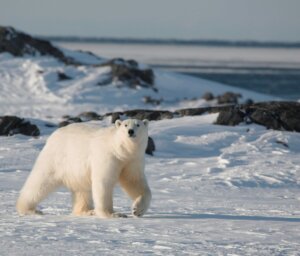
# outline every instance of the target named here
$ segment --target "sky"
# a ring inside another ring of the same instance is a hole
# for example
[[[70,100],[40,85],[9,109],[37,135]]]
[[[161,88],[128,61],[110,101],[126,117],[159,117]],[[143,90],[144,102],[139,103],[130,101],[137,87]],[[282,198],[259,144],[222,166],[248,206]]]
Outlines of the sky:
[[[187,39],[213,39],[236,40],[281,41],[300,41],[300,0],[20,0],[19,0],[0,0],[0,25],[12,26],[17,29],[33,35],[52,36],[50,35],[67,36],[71,35],[78,36],[113,37],[119,38],[126,37],[140,38]]]

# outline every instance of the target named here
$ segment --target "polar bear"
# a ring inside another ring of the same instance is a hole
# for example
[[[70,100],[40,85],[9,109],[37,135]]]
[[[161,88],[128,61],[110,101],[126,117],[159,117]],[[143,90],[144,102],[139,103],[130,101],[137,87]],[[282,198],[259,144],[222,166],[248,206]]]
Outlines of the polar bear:
[[[145,214],[150,204],[151,198],[151,192],[146,179],[144,171],[145,163],[145,151],[148,139],[148,120],[143,120],[129,119],[124,121],[116,120],[115,125],[107,128],[100,128],[84,124],[71,124],[57,130],[49,137],[47,142],[37,159],[35,164],[20,193],[16,206],[17,210],[20,215],[32,214],[42,214],[36,208],[37,204],[41,201],[51,192],[60,186],[65,186],[72,192],[73,206],[72,213],[77,216],[84,215],[95,215],[103,218],[126,217],[126,215],[114,212],[113,207],[113,192],[115,185],[119,182],[124,191],[130,196],[133,201],[132,210],[133,215],[139,217]]]

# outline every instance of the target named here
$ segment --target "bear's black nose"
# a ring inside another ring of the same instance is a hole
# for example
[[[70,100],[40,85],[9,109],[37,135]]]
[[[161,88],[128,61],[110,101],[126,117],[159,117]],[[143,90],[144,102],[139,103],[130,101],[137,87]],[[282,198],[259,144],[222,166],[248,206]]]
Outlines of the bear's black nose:
[[[134,130],[133,129],[129,129],[128,132],[128,133],[130,137],[134,135]]]

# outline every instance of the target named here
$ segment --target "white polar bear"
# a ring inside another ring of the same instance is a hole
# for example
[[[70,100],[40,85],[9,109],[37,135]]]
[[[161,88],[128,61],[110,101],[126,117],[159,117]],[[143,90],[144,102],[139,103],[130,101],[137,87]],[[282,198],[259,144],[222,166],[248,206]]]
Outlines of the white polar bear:
[[[150,204],[151,198],[151,192],[144,173],[145,159],[145,151],[148,139],[148,120],[143,120],[129,119],[124,121],[116,120],[115,126],[107,128],[100,128],[82,124],[72,124],[59,129],[52,134],[38,157],[34,166],[21,191],[16,205],[18,213],[21,215],[41,213],[36,208],[37,204],[41,201],[51,192],[60,186],[65,186],[72,192],[73,204],[73,209],[72,213],[75,215],[95,215],[103,218],[118,217],[126,217],[126,215],[114,212],[113,207],[113,193],[114,187],[118,181],[121,186],[134,201],[132,207],[132,212],[134,216],[142,216],[147,210]],[[92,207],[92,201],[94,206],[94,211]]]

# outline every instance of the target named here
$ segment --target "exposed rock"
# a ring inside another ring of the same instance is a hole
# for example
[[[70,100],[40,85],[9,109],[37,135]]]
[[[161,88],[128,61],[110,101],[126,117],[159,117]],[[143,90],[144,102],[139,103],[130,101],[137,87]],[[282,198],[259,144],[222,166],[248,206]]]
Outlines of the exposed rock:
[[[61,127],[67,126],[68,125],[72,123],[78,123],[82,122],[81,118],[77,117],[69,117],[68,119],[61,122],[60,122],[58,126]]]
[[[180,116],[192,116],[201,115],[208,112],[210,108],[208,107],[204,107],[200,108],[193,108],[179,109],[174,112]]]
[[[68,125],[72,122],[67,121],[63,121],[59,123],[58,126],[59,127],[63,127]]]
[[[175,111],[175,115],[176,114],[180,116],[194,116],[201,115],[207,113],[217,113],[224,110],[230,109],[236,105],[225,105],[227,106],[223,106],[205,107],[193,108],[179,109]]]
[[[143,97],[143,101],[145,104],[160,105],[163,100],[162,98],[160,99],[155,99],[150,96],[145,96]]]
[[[127,117],[143,120],[144,119],[148,119],[149,121],[156,120],[170,119],[173,118],[173,113],[169,111],[159,110],[148,110],[139,109],[135,110],[131,110],[123,112],[123,114]]]
[[[73,123],[85,122],[95,120],[102,120],[103,117],[95,112],[91,112],[91,111],[89,112],[83,112],[79,114],[80,115],[74,117],[67,115],[63,116],[63,117],[65,120],[60,123],[59,122],[59,127],[62,127],[67,125]]]
[[[255,103],[251,105],[241,105],[234,107],[221,111],[217,120],[215,124],[228,125],[235,125],[241,122],[245,121],[249,123],[254,123],[265,126],[268,129],[294,131],[300,132],[300,103],[296,102],[262,102],[258,103]]]
[[[246,115],[239,109],[234,107],[229,110],[221,110],[215,123],[215,124],[224,125],[228,125],[233,126],[237,125],[242,122],[243,122]]]
[[[249,106],[246,110],[248,114],[250,119],[252,122],[266,126],[269,129],[281,130],[294,131],[300,132],[300,103],[296,102],[260,102],[262,103],[257,103]]]
[[[111,66],[111,74],[107,78],[97,84],[102,86],[114,82],[120,82],[124,85],[135,89],[138,87],[141,87],[153,89],[155,92],[158,89],[154,87],[154,73],[152,69],[140,69],[138,63],[134,60],[126,60],[120,58],[116,59],[113,59],[103,64],[97,66]]]
[[[229,92],[227,92],[222,95],[217,96],[218,102],[218,104],[237,104],[239,99],[240,97],[241,99],[242,95],[237,93]]]
[[[102,120],[102,117],[95,112],[93,112],[89,111],[91,112],[83,112],[81,113],[77,116],[81,121],[86,122],[84,121],[98,120]]]
[[[72,78],[64,73],[64,72],[59,71],[58,73],[57,71],[58,81],[71,80]]]
[[[213,94],[214,93],[208,92],[207,92],[203,94],[202,99],[207,100],[205,101],[210,101],[214,99],[215,98]]]
[[[276,140],[275,142],[278,144],[280,144],[287,148],[289,148],[288,144],[285,142],[281,140]]]
[[[0,117],[0,135],[10,136],[16,134],[21,134],[29,136],[39,136],[40,134],[39,128],[35,125],[30,123],[30,122],[16,116],[4,116]]]
[[[236,125],[242,122],[249,123],[254,123],[259,124],[264,126],[268,129],[280,130],[295,131],[300,132],[300,103],[296,102],[279,102],[264,102],[258,103],[237,105],[237,104],[232,105],[209,107],[199,108],[179,109],[174,112],[180,116],[190,116],[201,115],[205,113],[220,113],[215,123],[221,125]]]
[[[201,99],[203,99],[207,101],[211,101],[217,99],[217,103],[222,105],[225,104],[238,104],[239,102],[239,98],[243,97],[242,96],[241,94],[237,93],[230,92],[226,92],[222,94],[215,97],[212,92],[207,92],[202,95]],[[254,102],[250,99],[246,99],[248,100],[244,103],[247,104],[251,104]],[[194,98],[190,99],[186,99],[184,100],[194,101],[200,99],[196,97]]]
[[[246,99],[244,103],[246,105],[250,105],[254,104],[254,101],[251,99]]]
[[[281,128],[281,121],[279,116],[277,112],[275,112],[259,108],[253,108],[253,109],[249,111],[248,109],[245,111],[249,112],[249,117],[252,122],[265,126],[266,126],[267,129],[273,128],[271,129],[280,130]]]
[[[113,124],[118,119],[133,118],[141,120],[146,119],[152,121],[156,121],[166,119],[171,119],[176,117],[201,115],[207,113],[220,113],[215,124],[226,125],[236,125],[242,122],[249,123],[254,123],[262,125],[269,129],[293,131],[300,132],[300,103],[294,102],[260,102],[262,103],[246,104],[239,105],[235,104],[220,106],[195,108],[179,109],[173,112],[164,110],[148,110],[142,109],[130,110],[122,112],[116,112],[106,113],[105,115],[101,116],[94,112],[91,117],[84,117],[83,113],[77,117],[69,117],[62,124],[69,123],[93,120],[101,120],[103,116],[110,116]]]
[[[71,58],[65,56],[62,51],[52,45],[49,41],[40,39],[34,38],[27,34],[18,31],[11,27],[6,27],[0,26],[0,53],[7,52],[15,56],[20,56],[29,55],[34,56],[43,55],[47,55],[52,56],[67,64],[79,64]]]
[[[115,123],[116,120],[121,119],[120,115],[121,117],[121,113],[117,112],[114,113],[111,113],[111,123]]]
[[[153,153],[156,149],[154,142],[154,141],[149,135],[148,140],[148,142],[146,150],[146,154],[153,155]]]

